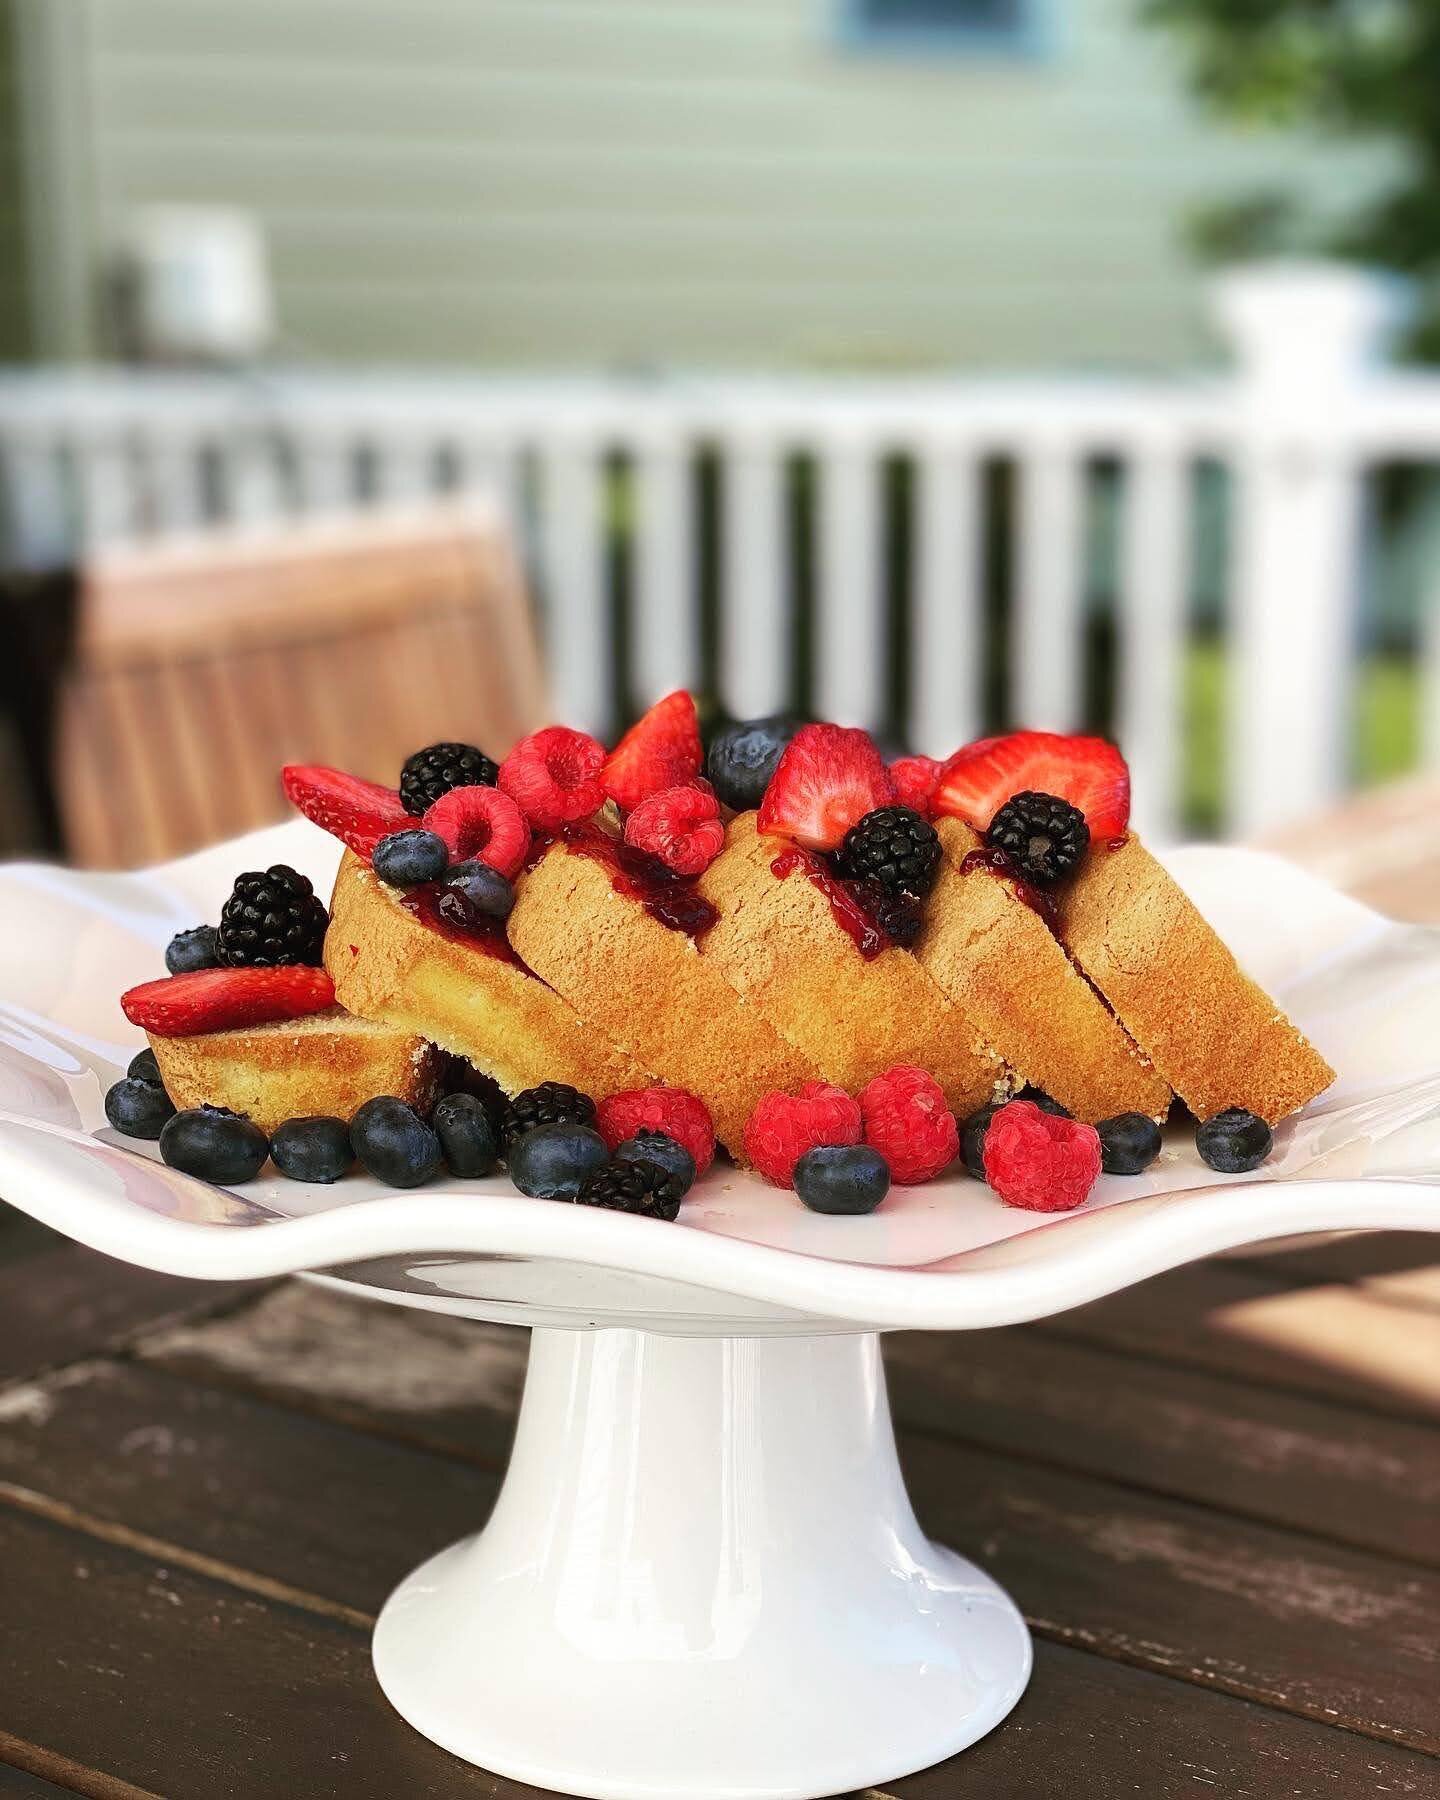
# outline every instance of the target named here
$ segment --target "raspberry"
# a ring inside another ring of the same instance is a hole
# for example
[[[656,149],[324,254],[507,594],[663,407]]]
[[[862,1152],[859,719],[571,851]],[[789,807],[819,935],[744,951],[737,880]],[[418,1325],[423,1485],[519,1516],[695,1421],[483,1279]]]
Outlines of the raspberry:
[[[760,1098],[743,1132],[745,1156],[762,1176],[778,1186],[792,1187],[795,1164],[805,1153],[820,1146],[851,1146],[861,1142],[862,1118],[860,1105],[842,1089],[820,1081],[807,1082],[796,1096],[773,1090]]]
[[[725,830],[719,816],[719,804],[708,785],[693,785],[667,789],[642,800],[625,821],[624,842],[657,858],[679,876],[692,877],[702,874],[724,847]]]
[[[939,778],[941,764],[935,759],[920,754],[897,759],[889,765],[889,772],[898,804],[910,808],[926,818],[931,817],[931,800]]]
[[[558,725],[540,730],[521,740],[500,766],[498,785],[516,803],[534,828],[550,831],[589,818],[603,806],[606,796],[599,778],[605,759],[604,747],[590,735]]]
[[[1097,1131],[1086,1123],[1048,1113],[1030,1101],[1012,1101],[994,1115],[985,1137],[983,1157],[986,1180],[1006,1204],[1034,1211],[1053,1212],[1070,1210],[1083,1204],[1101,1169],[1101,1145]]]
[[[424,813],[422,824],[446,843],[452,864],[478,859],[509,878],[515,877],[523,866],[530,847],[530,830],[522,811],[509,795],[489,786],[468,785],[451,788]]]
[[[866,1142],[879,1151],[889,1165],[893,1181],[900,1185],[917,1185],[932,1180],[942,1172],[956,1156],[959,1146],[958,1126],[939,1085],[926,1071],[909,1065],[899,1065],[872,1079],[860,1096]]]
[[[662,1133],[683,1146],[693,1156],[698,1174],[703,1174],[713,1161],[715,1145],[713,1125],[705,1103],[684,1089],[655,1086],[614,1093],[599,1103],[595,1123],[611,1152],[642,1129]]]

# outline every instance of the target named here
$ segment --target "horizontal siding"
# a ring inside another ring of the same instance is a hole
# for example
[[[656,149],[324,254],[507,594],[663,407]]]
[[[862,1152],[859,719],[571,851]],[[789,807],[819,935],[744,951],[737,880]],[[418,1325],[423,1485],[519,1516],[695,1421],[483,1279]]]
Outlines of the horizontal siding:
[[[250,207],[267,221],[286,336],[316,355],[389,359],[956,362],[1166,362],[1196,344],[1195,285],[1176,238],[1179,212],[1224,185],[1293,177],[1323,190],[1335,206],[1374,178],[1371,164],[1208,129],[1182,98],[1165,42],[1130,25],[1133,0],[1054,0],[1063,22],[1053,59],[918,62],[861,56],[838,45],[821,0],[250,0],[88,0],[98,238],[146,201],[213,201]]]

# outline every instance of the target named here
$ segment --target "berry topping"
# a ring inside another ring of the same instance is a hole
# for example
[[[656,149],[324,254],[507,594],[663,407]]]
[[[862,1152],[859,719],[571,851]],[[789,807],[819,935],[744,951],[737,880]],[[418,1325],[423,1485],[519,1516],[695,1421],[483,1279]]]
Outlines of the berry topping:
[[[879,808],[867,814],[845,834],[839,854],[840,873],[852,878],[876,880],[888,893],[924,897],[934,885],[941,857],[940,841],[932,825],[910,807],[895,805]]]
[[[1065,800],[1083,812],[1092,839],[1102,842],[1124,836],[1129,823],[1130,783],[1127,765],[1116,747],[1099,737],[1071,736],[1040,732],[1018,732],[1011,735],[980,740],[954,753],[943,766],[934,796],[933,812],[962,818],[982,834],[1005,803],[1021,792],[1038,792]]]
[[[481,1178],[492,1173],[498,1160],[499,1150],[498,1136],[486,1107],[480,1098],[470,1093],[456,1092],[443,1097],[435,1106],[431,1121],[450,1172],[457,1177],[465,1179]]]
[[[438,1136],[405,1101],[393,1096],[379,1096],[364,1103],[351,1120],[350,1135],[354,1151],[368,1173],[387,1185],[400,1188],[418,1187],[430,1179],[441,1167],[441,1151]]]
[[[534,1198],[574,1200],[586,1179],[607,1166],[608,1158],[604,1141],[592,1127],[571,1121],[540,1124],[520,1133],[509,1146],[507,1160],[511,1180],[519,1191]]]
[[[477,858],[512,880],[523,867],[531,846],[530,828],[519,806],[511,796],[489,786],[458,787],[437,801],[424,815],[424,827],[442,838],[454,863]]]
[[[985,835],[990,848],[1004,852],[1024,880],[1044,888],[1075,872],[1089,849],[1090,833],[1083,812],[1065,800],[1049,794],[1026,791],[1013,796],[995,814]]]
[[[907,948],[917,941],[924,923],[923,901],[910,894],[893,894],[875,884],[872,894],[872,883],[855,884],[860,891],[862,904],[866,905],[877,926],[891,944]]]
[[[486,921],[507,918],[515,903],[515,892],[512,884],[504,875],[484,862],[470,861],[455,865],[446,873],[437,901],[437,910],[443,919],[463,929],[473,930],[482,927]]]
[[[840,1147],[820,1146],[805,1153],[795,1164],[793,1180],[796,1194],[810,1210],[828,1214],[853,1215],[871,1213],[884,1201],[891,1184],[891,1172],[883,1155],[866,1145]]]
[[[289,1179],[312,1184],[330,1184],[343,1178],[355,1160],[348,1126],[344,1120],[334,1116],[317,1115],[288,1119],[277,1128],[271,1140],[270,1155],[277,1169]]]
[[[450,852],[444,840],[436,832],[416,827],[395,832],[379,841],[373,853],[372,864],[377,877],[393,886],[406,887],[437,880],[445,873],[450,861]]]
[[[778,1186],[791,1187],[796,1163],[808,1151],[821,1146],[845,1146],[859,1144],[862,1130],[861,1106],[842,1089],[822,1081],[807,1082],[796,1096],[772,1090],[758,1101],[744,1130],[744,1149],[747,1159],[762,1176]]]
[[[703,753],[694,700],[689,693],[679,689],[656,702],[623,737],[604,763],[600,778],[606,794],[627,813],[652,795],[691,783],[701,770]]]
[[[738,812],[759,807],[783,751],[799,729],[798,722],[781,717],[770,717],[735,723],[720,730],[711,741],[705,764],[706,774],[720,802]]]
[[[871,1080],[860,1096],[865,1141],[885,1158],[893,1180],[900,1185],[917,1185],[932,1180],[944,1170],[958,1152],[958,1127],[939,1086],[925,1070],[900,1064]]]
[[[246,872],[237,877],[231,894],[222,908],[217,942],[220,964],[229,967],[275,967],[300,964],[319,965],[328,921],[328,911],[313,891],[311,882],[288,865],[278,864],[263,872]]]
[[[604,748],[594,737],[560,726],[553,725],[520,740],[500,767],[498,787],[512,798],[535,830],[555,831],[566,824],[587,819],[600,809],[606,798],[600,775],[605,759]]]
[[[1269,1154],[1273,1145],[1273,1136],[1270,1126],[1262,1119],[1247,1110],[1227,1109],[1197,1125],[1195,1139],[1199,1153],[1209,1167],[1221,1173],[1246,1173],[1258,1168]]]
[[[719,816],[719,803],[708,787],[693,785],[665,789],[641,801],[625,821],[624,842],[655,857],[678,876],[693,877],[703,873],[724,846],[725,830]]]
[[[668,1134],[642,1129],[615,1147],[612,1158],[615,1163],[644,1162],[657,1166],[673,1177],[679,1185],[681,1198],[692,1187],[697,1177],[696,1160],[687,1149]]]
[[[440,742],[412,754],[403,765],[399,788],[402,803],[409,814],[420,817],[443,796],[456,789],[471,786],[495,787],[498,775],[498,765],[476,746],[456,742]]]
[[[1096,1128],[1100,1142],[1103,1171],[1108,1174],[1131,1176],[1144,1172],[1158,1157],[1161,1147],[1161,1132],[1155,1121],[1142,1113],[1128,1112],[1100,1122]]]
[[[179,1037],[291,1019],[326,1010],[335,1004],[334,984],[325,970],[296,964],[288,967],[239,969],[217,968],[163,978],[134,987],[121,996],[122,1011],[132,1024],[163,1037]]]
[[[677,1217],[683,1193],[680,1181],[658,1164],[644,1160],[611,1164],[588,1176],[575,1195],[578,1204],[601,1207],[671,1222]]]
[[[983,1157],[985,1141],[989,1126],[1001,1103],[988,1103],[967,1117],[960,1125],[960,1153],[968,1172],[976,1179],[982,1181],[986,1179]]]
[[[995,1113],[986,1134],[983,1157],[986,1180],[1008,1206],[1043,1212],[1067,1211],[1079,1206],[1087,1197],[1102,1167],[1100,1140],[1094,1126],[1051,1114],[1029,1101],[1014,1100]]]
[[[888,772],[873,742],[864,731],[824,724],[802,726],[782,754],[759,809],[758,827],[762,833],[787,836],[813,850],[838,849],[847,831],[868,813],[892,803],[894,795]]]
[[[183,1172],[216,1183],[230,1185],[252,1180],[264,1165],[270,1148],[263,1132],[247,1118],[226,1109],[207,1106],[175,1113],[159,1134],[159,1148],[165,1163]]]
[[[165,966],[170,974],[175,975],[217,966],[220,960],[217,928],[208,924],[181,931],[172,938],[165,952]]]
[[[164,1089],[159,1083],[133,1077],[127,1077],[115,1083],[107,1092],[104,1103],[107,1120],[116,1131],[133,1138],[153,1140],[158,1139],[165,1124],[176,1112]]]
[[[152,1048],[148,1047],[136,1053],[127,1067],[127,1077],[163,1087],[163,1079]]]
[[[676,1087],[655,1086],[618,1092],[600,1101],[595,1122],[611,1151],[618,1154],[618,1145],[642,1131],[661,1132],[690,1152],[699,1174],[703,1174],[714,1160],[715,1138],[710,1114],[704,1103],[690,1092]]]
[[[359,856],[369,859],[380,839],[407,826],[411,820],[396,791],[324,766],[288,765],[281,773],[285,796],[308,819],[342,841]]]
[[[507,1104],[500,1122],[500,1140],[506,1154],[520,1135],[538,1126],[563,1123],[590,1126],[596,1119],[596,1108],[591,1098],[570,1085],[554,1082],[546,1082],[517,1094]]]
[[[942,765],[935,759],[921,754],[898,758],[889,765],[889,772],[898,802],[928,818],[931,814],[933,797]]]

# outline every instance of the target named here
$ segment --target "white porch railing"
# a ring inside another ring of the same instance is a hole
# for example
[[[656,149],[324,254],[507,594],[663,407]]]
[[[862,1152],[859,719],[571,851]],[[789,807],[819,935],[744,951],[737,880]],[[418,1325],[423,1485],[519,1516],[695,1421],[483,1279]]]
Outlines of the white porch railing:
[[[1367,550],[1362,477],[1378,461],[1440,462],[1440,378],[1381,367],[1394,298],[1385,284],[1347,270],[1236,274],[1217,287],[1217,313],[1237,353],[1235,375],[1207,381],[725,379],[453,379],[269,372],[242,378],[97,371],[13,373],[0,378],[0,457],[10,558],[40,562],[118,538],[394,501],[481,485],[496,491],[518,523],[537,571],[559,714],[604,732],[626,695],[640,702],[673,685],[707,685],[738,716],[783,709],[803,691],[815,713],[888,731],[938,755],[984,730],[993,613],[983,472],[996,458],[1013,472],[1011,579],[1005,601],[1005,721],[1062,729],[1084,724],[1088,471],[1100,459],[1121,471],[1114,601],[1116,676],[1112,730],[1132,758],[1141,824],[1165,836],[1177,823],[1183,662],[1189,633],[1195,468],[1210,459],[1228,469],[1235,498],[1227,598],[1228,828],[1251,833],[1326,803],[1345,783],[1351,677]],[[1440,609],[1433,587],[1425,606],[1428,754],[1440,759]],[[882,473],[895,459],[908,474],[908,506],[897,522]],[[796,458],[809,473],[809,505],[792,505]],[[896,530],[908,546],[908,579],[893,581]],[[800,591],[792,572],[807,553],[813,573]],[[895,642],[907,644],[906,668],[888,665]]]

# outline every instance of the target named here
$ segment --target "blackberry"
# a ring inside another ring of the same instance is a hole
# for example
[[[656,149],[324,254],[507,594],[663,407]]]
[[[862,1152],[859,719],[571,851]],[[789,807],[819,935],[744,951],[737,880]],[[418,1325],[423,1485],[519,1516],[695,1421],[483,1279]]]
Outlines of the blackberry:
[[[399,786],[402,803],[407,812],[415,816],[423,815],[436,801],[455,788],[467,786],[497,786],[498,765],[476,746],[455,742],[440,742],[413,753],[403,765]]]
[[[313,891],[310,881],[287,865],[277,864],[263,872],[251,871],[237,876],[231,896],[223,906],[217,938],[217,955],[221,965],[265,967],[300,964],[319,965],[328,918],[326,908]]]
[[[546,1082],[519,1093],[507,1103],[500,1121],[500,1139],[505,1152],[518,1136],[540,1125],[559,1124],[593,1125],[596,1111],[593,1100],[573,1087],[557,1082]]]
[[[891,894],[882,890],[882,897],[875,905],[873,915],[877,924],[893,944],[908,949],[918,938],[924,919],[923,904],[917,897],[907,893]]]
[[[1049,886],[1077,869],[1089,848],[1090,832],[1083,813],[1068,802],[1053,795],[1027,790],[1015,795],[996,812],[985,835],[988,845],[1006,852],[1024,880],[1041,887]]]
[[[911,808],[887,805],[867,813],[846,833],[839,852],[840,872],[851,879],[878,881],[888,893],[924,897],[934,885],[942,852],[935,828]]]
[[[621,1163],[614,1162],[590,1175],[582,1183],[576,1196],[577,1204],[601,1207],[668,1221],[677,1218],[683,1191],[681,1181],[657,1164],[644,1159]]]

